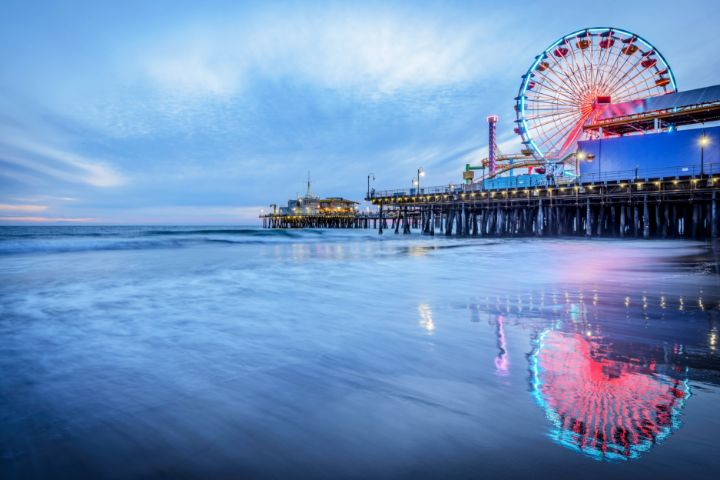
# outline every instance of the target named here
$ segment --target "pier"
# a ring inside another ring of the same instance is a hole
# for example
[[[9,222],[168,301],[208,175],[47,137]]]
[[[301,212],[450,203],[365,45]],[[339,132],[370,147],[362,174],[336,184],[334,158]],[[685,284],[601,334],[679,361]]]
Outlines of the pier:
[[[549,183],[544,181],[531,185],[509,184],[508,188],[484,189],[482,183],[451,185],[444,187],[374,192],[366,199],[378,207],[378,230],[381,235],[387,229],[398,233],[409,234],[414,230],[425,235],[521,237],[561,236],[663,238],[717,238],[720,227],[720,164],[710,164],[702,174],[670,175],[665,172],[613,172],[610,180],[588,176],[573,182]]]
[[[268,213],[260,216],[262,222],[263,228],[276,229],[301,228],[332,228],[359,229],[378,228],[379,214],[369,213],[331,214],[333,213],[294,214]]]
[[[466,164],[462,183],[420,189],[425,170],[420,166],[409,190],[371,191],[369,174],[366,199],[377,208],[377,212],[359,213],[355,203],[341,198],[328,199],[328,207],[310,194],[310,181],[307,195],[261,218],[265,228],[376,228],[380,234],[389,229],[395,233],[455,236],[539,237],[550,236],[717,239],[720,225],[720,84],[679,92],[672,70],[660,53],[639,35],[615,28],[606,27],[579,30],[561,38],[537,56],[522,78],[515,105],[515,131],[523,148],[517,153],[500,152],[497,142],[498,115],[488,115],[488,156],[475,165]],[[585,55],[594,46],[607,55]],[[594,71],[600,74],[585,76],[586,71]]]

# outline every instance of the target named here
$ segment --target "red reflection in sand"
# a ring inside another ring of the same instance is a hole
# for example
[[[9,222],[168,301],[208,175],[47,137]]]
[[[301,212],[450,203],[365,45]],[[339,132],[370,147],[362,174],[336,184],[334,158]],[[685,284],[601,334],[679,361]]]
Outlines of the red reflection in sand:
[[[567,334],[550,330],[541,336],[538,347],[531,359],[534,395],[553,423],[553,438],[565,446],[580,450],[599,459],[634,458],[666,437],[679,425],[677,418],[684,399],[688,394],[686,385],[681,381],[653,372],[653,365],[643,365],[612,360],[600,354],[599,345],[577,334]]]
[[[502,314],[497,317],[497,345],[499,352],[495,360],[496,374],[503,376],[507,376],[509,373],[509,368],[510,364],[507,349],[507,342],[504,331],[504,318]]]

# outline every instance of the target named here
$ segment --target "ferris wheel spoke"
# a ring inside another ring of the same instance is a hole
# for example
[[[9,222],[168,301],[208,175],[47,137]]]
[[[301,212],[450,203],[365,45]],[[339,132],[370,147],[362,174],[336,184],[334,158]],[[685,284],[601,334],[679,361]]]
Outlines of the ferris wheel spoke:
[[[563,76],[555,69],[548,69],[553,73],[560,83],[562,89],[569,89],[578,97],[582,91],[582,87],[574,77],[568,73],[561,63],[561,59],[565,60],[566,56],[557,58],[553,52],[547,56],[551,58],[555,66],[561,71]]]
[[[561,97],[565,99],[568,103],[573,104],[577,104],[577,97],[572,97],[567,93],[563,91],[559,85],[558,85],[548,77],[544,76],[542,78],[546,80],[550,83],[555,87],[554,91],[543,84],[542,83],[543,87],[547,88],[552,91],[557,97]],[[544,94],[548,96],[548,94]]]
[[[578,109],[567,109],[562,111],[554,110],[548,113],[543,113],[536,115],[527,116],[526,119],[529,120],[536,120],[539,118],[544,118],[548,117],[552,115],[582,115]]]
[[[558,121],[562,119],[568,123],[572,120],[576,118],[580,119],[581,115],[579,114],[575,113],[573,114],[569,114],[558,116],[548,117],[550,118],[541,122],[537,122],[533,124],[533,128],[543,128],[549,125],[553,124],[558,125]]]
[[[573,108],[569,108],[561,109],[547,107],[536,107],[532,108],[527,108],[525,112],[547,112],[555,114],[564,113],[576,113],[577,109]],[[534,115],[527,118],[538,118]]]
[[[628,68],[628,64],[633,56],[634,55],[625,55],[626,58],[622,61],[618,67],[611,70],[608,75],[609,81],[607,87],[608,91],[612,91],[613,85],[615,81],[624,77],[628,72],[634,68],[634,64],[631,63]]]
[[[607,87],[612,91],[616,91],[624,85],[625,86],[631,84],[633,79],[639,75],[643,73],[644,68],[640,65],[642,61],[638,61],[625,70],[611,81]]]
[[[615,59],[613,63],[603,76],[603,80],[602,82],[604,87],[608,88],[608,83],[613,80],[622,69],[627,62],[630,55],[626,55],[624,61],[620,61],[620,58],[623,56],[622,51],[622,47],[618,47],[618,52],[616,52]],[[607,89],[608,93],[611,92]]]
[[[569,128],[565,127],[560,129],[556,129],[553,133],[545,138],[538,144],[538,148],[542,148],[546,151],[550,152],[554,151],[555,146],[563,140],[569,134],[572,129],[572,127]]]
[[[559,107],[576,108],[580,108],[581,104],[578,101],[565,96],[553,96],[547,93],[536,92],[532,97],[526,97],[526,104],[531,104],[534,102],[542,102],[547,104],[558,105]]]
[[[633,66],[633,67],[625,72],[624,75],[617,79],[610,85],[613,89],[617,87],[622,80],[626,85],[632,83],[633,80],[639,76],[645,73],[650,73],[648,67],[642,66],[642,56]],[[627,76],[633,74],[630,78]]]
[[[565,125],[576,125],[577,123],[582,121],[582,116],[577,113],[567,116],[563,119],[559,118],[554,118],[537,125],[535,125],[535,128],[543,133],[536,145],[540,149],[552,141],[553,146],[558,143],[558,139],[564,138],[564,136],[573,128],[569,128]],[[549,126],[552,126],[549,132],[545,129]],[[552,148],[543,150],[548,151],[552,150]],[[560,122],[562,119],[562,125]]]
[[[538,120],[549,119],[554,119],[563,118],[569,116],[575,116],[580,114],[576,111],[571,111],[567,112],[554,112],[536,115],[526,117],[526,121],[534,122]],[[539,125],[543,125],[543,123],[536,123],[532,126],[536,127]]]
[[[528,97],[527,100],[530,101],[539,101],[543,100],[566,106],[578,108],[580,105],[579,101],[570,98],[566,96],[554,96],[550,94],[539,91],[535,91],[533,97]]]
[[[568,89],[570,89],[575,96],[580,97],[582,93],[582,87],[579,83],[578,80],[568,73],[559,60],[553,59],[556,65],[563,73],[564,77],[560,77],[554,70],[553,72]],[[566,57],[562,57],[563,59]]]
[[[647,95],[640,95],[657,89],[658,87],[654,84],[644,89],[638,90],[624,94],[623,96],[618,97],[618,101],[614,103],[622,103],[626,101],[630,101],[638,98],[636,97],[645,98],[661,95],[665,92],[658,92],[658,95],[649,94]]]
[[[594,84],[594,79],[596,74],[595,69],[596,61],[597,63],[596,56],[596,47],[600,47],[598,46],[595,41],[591,41],[589,48],[589,59],[588,64],[590,72],[589,73],[589,78],[592,79],[589,83],[589,87],[593,88]]]
[[[595,85],[597,86],[602,84],[606,69],[604,67],[608,65],[612,56],[617,58],[616,53],[623,39],[617,36],[617,32],[612,32],[612,34],[606,38],[613,43],[605,48],[601,48],[598,58],[598,67],[596,70]]]
[[[579,102],[574,102],[570,103],[570,101],[563,98],[558,97],[554,97],[548,94],[539,94],[527,99],[526,104],[536,103],[540,103],[554,105],[561,107],[568,108],[573,108],[577,109],[581,106]]]
[[[532,103],[532,105],[526,106],[525,110],[526,112],[539,111],[545,111],[564,112],[566,111],[570,112],[574,112],[578,111],[578,107],[572,106],[568,106],[558,107],[558,105],[554,103],[546,101],[537,101]]]
[[[553,60],[554,64],[547,67],[545,71],[537,71],[534,75],[540,75],[545,78],[554,85],[556,89],[566,89],[569,87],[565,81],[567,79],[558,72],[562,68],[552,68],[558,64]]]
[[[601,67],[597,69],[596,88],[598,89],[598,93],[608,94],[608,92],[604,89],[608,83],[607,79],[609,74],[609,66],[616,63],[618,58],[617,48],[614,44],[613,46],[607,49],[608,51],[603,60]]]
[[[588,63],[589,69],[589,78],[594,79],[595,75],[595,70],[594,66],[596,62],[595,58],[595,54],[596,46],[594,41],[591,41],[589,48],[589,59]],[[593,80],[589,81],[589,85],[593,85]]]
[[[559,150],[560,155],[570,147],[577,139],[582,132],[582,128],[587,118],[586,116],[582,116],[579,121],[575,122],[571,128],[566,131],[566,135],[558,137],[554,143],[549,147],[550,150],[554,150],[558,144],[562,142],[561,147]]]
[[[578,56],[576,54],[572,44],[567,39],[565,44],[567,44],[571,53],[573,60],[573,67],[577,72],[577,74],[580,78],[583,83],[587,83],[588,77],[587,79],[584,62],[581,68]],[[574,39],[577,45],[579,37],[575,37]]]
[[[559,150],[559,154],[561,155],[576,142],[577,138],[582,134],[582,128],[593,113],[592,109],[589,110],[580,115],[578,119],[572,123],[570,128],[566,129],[567,135],[556,140],[550,147],[551,150],[555,148],[560,141],[564,139],[561,147]]]
[[[616,92],[618,100],[613,103],[619,103],[628,98],[633,97],[638,97],[642,93],[658,88],[653,82],[649,82],[647,78],[640,78],[639,80],[627,85],[622,85]]]

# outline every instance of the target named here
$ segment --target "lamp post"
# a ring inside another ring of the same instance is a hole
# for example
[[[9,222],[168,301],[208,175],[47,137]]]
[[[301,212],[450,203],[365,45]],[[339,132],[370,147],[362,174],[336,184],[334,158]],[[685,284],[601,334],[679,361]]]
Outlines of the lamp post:
[[[704,174],[704,147],[708,145],[710,141],[709,137],[707,136],[703,133],[703,134],[700,138],[699,142],[701,149],[701,153],[700,174],[701,178]]]
[[[575,158],[576,162],[575,163],[575,174],[576,178],[578,178],[580,174],[580,162],[586,160],[587,156],[585,152],[579,149],[576,153]]]
[[[420,177],[424,176],[425,174],[423,167],[419,167],[417,171],[417,181],[416,185],[419,193],[420,187]]]
[[[370,173],[367,177],[367,198],[370,198],[370,184],[371,178],[373,182],[375,180],[374,173]]]

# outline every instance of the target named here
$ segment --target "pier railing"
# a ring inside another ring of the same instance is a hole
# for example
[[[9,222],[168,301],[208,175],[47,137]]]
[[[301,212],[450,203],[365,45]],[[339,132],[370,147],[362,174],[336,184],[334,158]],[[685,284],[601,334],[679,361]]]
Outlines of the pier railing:
[[[693,165],[648,169],[634,169],[582,174],[578,176],[549,178],[538,175],[533,176],[523,175],[482,180],[469,184],[454,184],[421,188],[398,189],[379,191],[371,191],[369,199],[381,197],[448,194],[459,192],[474,192],[512,188],[558,186],[591,183],[595,183],[676,178],[698,178],[703,176],[720,174],[720,163],[708,163],[701,168],[697,165]]]

